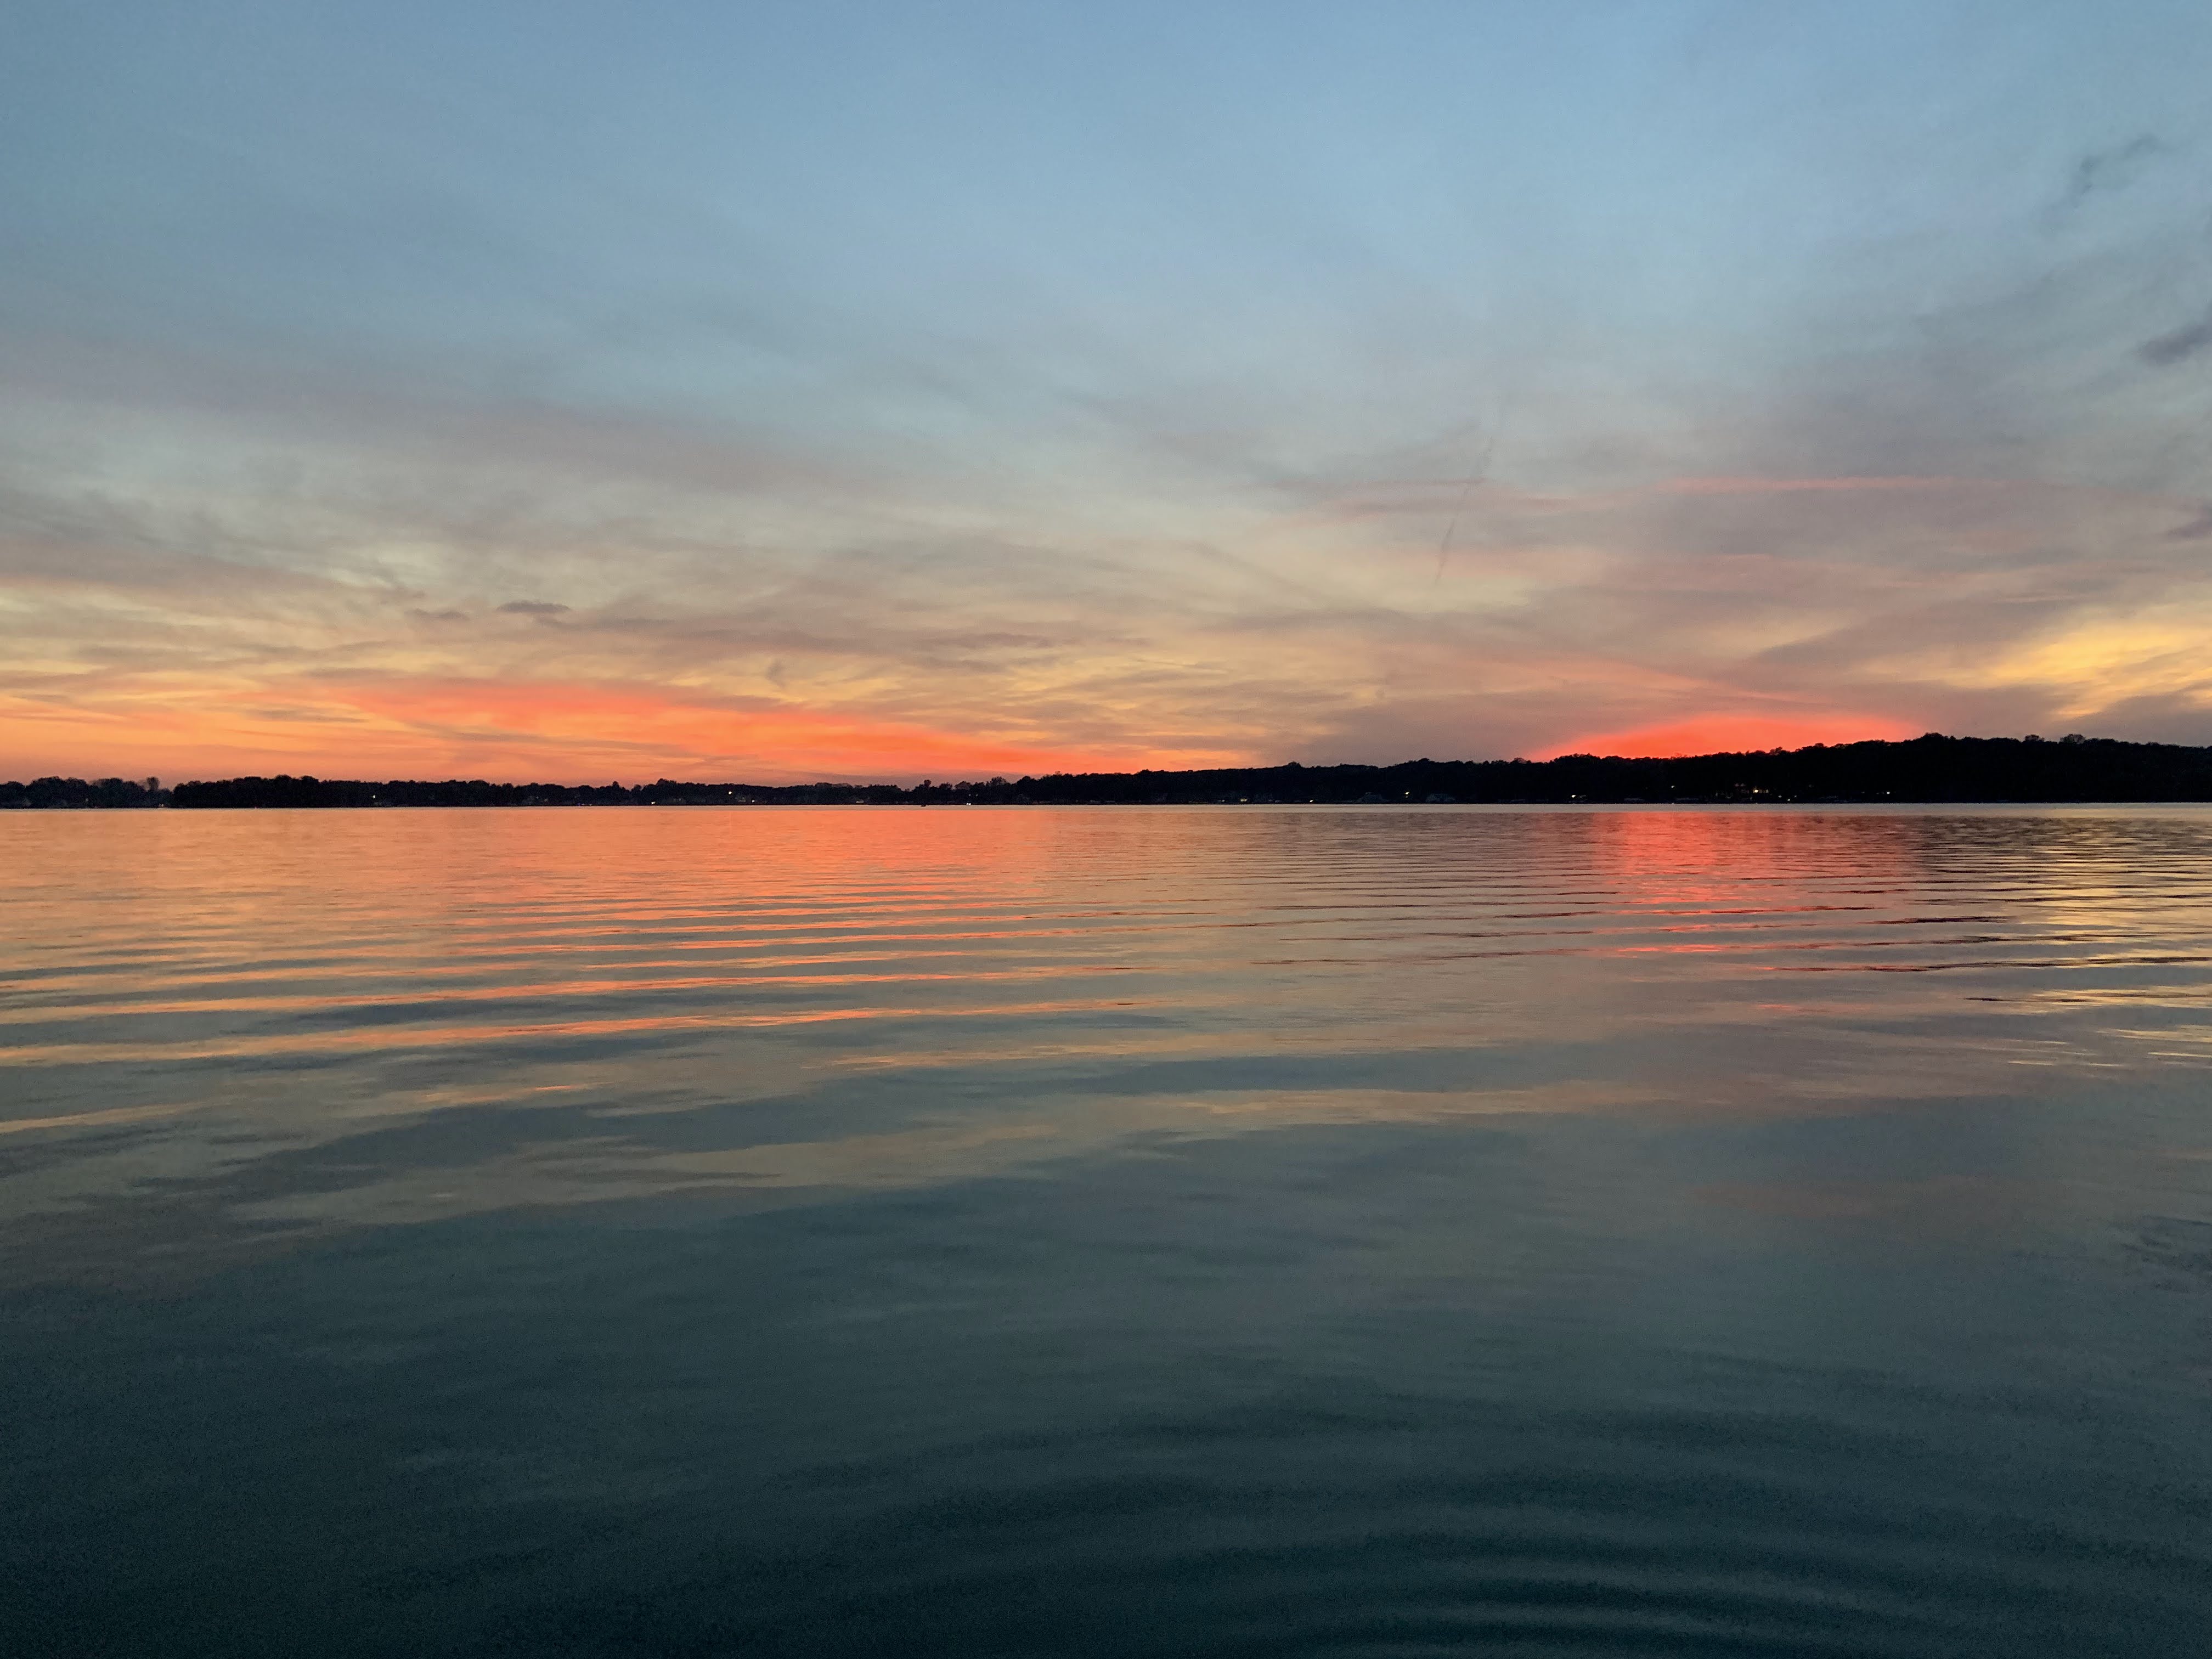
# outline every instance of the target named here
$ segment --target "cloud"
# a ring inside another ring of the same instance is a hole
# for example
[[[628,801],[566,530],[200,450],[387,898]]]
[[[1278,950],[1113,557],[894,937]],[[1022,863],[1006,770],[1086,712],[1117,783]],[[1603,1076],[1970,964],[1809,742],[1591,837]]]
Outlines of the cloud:
[[[2173,366],[2191,357],[2212,345],[2212,308],[2197,320],[2146,342],[2138,348],[2137,355],[2146,364],[2161,368]]]
[[[726,543],[650,517],[566,527],[594,556],[556,561],[558,580],[599,588],[552,629],[507,627],[500,587],[545,567],[541,525],[407,517],[404,586],[224,563],[225,584],[193,584],[194,548],[276,538],[246,497],[214,520],[114,504],[102,515],[54,514],[37,560],[15,565],[1,546],[1,771],[464,773],[496,776],[908,777],[1101,766],[1527,754],[1708,738],[1753,746],[1922,729],[2038,730],[2125,704],[2176,730],[2197,689],[2187,665],[2212,635],[2195,543],[2173,537],[2191,498],[1997,477],[1712,473],[1617,489],[1534,491],[1502,480],[1474,492],[1441,580],[1435,540],[1455,480],[1379,479],[1283,510],[1215,511],[1203,534],[1173,539],[930,526],[919,507],[891,534],[803,554]],[[119,550],[100,582],[68,584],[72,531]],[[329,520],[338,555],[377,525]],[[307,495],[281,505],[279,519],[313,518]]]
[[[2142,346],[2142,316],[2168,317],[2199,253],[2157,240],[2179,168],[2151,169],[2163,139],[2083,154],[2069,192],[2130,197],[2051,235],[2035,234],[2053,175],[2028,180],[2012,253],[1972,274],[1883,246],[1785,315],[1746,316],[1723,374],[1702,341],[1609,379],[1571,318],[1537,315],[1519,390],[1501,322],[1387,280],[1337,316],[1296,312],[1330,340],[1219,328],[1218,356],[1119,319],[961,343],[918,329],[907,361],[795,356],[780,372],[836,396],[788,409],[572,385],[408,373],[405,357],[350,367],[35,342],[0,419],[0,691],[26,712],[3,740],[40,771],[465,769],[573,779],[609,770],[789,778],[1191,759],[1314,760],[1524,753],[1746,732],[1778,742],[1868,730],[2050,728],[2074,708],[2154,710],[2162,732],[2189,718],[2200,544],[2212,534],[2197,378],[2139,373],[2128,354],[2203,349],[2212,318]],[[1360,356],[1356,319],[1405,299]],[[345,742],[309,750],[319,721]]]
[[[2166,539],[2172,541],[2191,541],[2212,538],[2212,502],[2208,502],[2191,519],[2166,532]]]
[[[2157,158],[2170,152],[2171,147],[2155,135],[2144,133],[2120,145],[2087,153],[2077,161],[2063,194],[2063,206],[2076,206],[2094,195],[2126,189]]]

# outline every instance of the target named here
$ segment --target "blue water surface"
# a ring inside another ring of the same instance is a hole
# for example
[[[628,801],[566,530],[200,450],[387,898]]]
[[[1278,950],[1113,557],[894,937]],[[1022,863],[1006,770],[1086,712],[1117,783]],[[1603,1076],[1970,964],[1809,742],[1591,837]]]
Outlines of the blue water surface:
[[[2212,822],[2204,809],[586,809],[504,811],[21,813],[0,820],[6,950],[0,1066],[0,1599],[9,1652],[101,1655],[2194,1655],[2212,1619]]]

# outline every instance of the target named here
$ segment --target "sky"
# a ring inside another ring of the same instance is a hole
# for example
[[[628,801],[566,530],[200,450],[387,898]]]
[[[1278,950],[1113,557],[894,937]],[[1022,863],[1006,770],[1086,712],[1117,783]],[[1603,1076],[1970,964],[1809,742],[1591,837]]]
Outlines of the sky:
[[[268,3],[16,1],[0,61],[0,775],[466,776],[553,781],[969,778],[1076,769],[1705,750],[1954,732],[2212,742],[2212,13],[2200,0],[1792,5],[1586,0],[1271,4]]]

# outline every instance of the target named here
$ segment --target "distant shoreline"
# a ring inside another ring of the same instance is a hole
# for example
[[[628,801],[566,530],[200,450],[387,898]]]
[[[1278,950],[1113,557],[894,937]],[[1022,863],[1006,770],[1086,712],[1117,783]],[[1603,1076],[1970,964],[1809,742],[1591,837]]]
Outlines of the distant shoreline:
[[[2061,739],[1954,738],[1933,733],[1914,739],[1654,759],[1571,755],[1548,761],[1411,761],[1391,766],[1338,765],[1046,775],[904,786],[828,782],[793,785],[659,781],[629,787],[447,781],[324,780],[310,776],[247,777],[161,787],[156,781],[46,779],[0,784],[0,810],[186,809],[840,805],[1670,805],[2147,804],[2212,801],[2212,748],[2072,737]]]

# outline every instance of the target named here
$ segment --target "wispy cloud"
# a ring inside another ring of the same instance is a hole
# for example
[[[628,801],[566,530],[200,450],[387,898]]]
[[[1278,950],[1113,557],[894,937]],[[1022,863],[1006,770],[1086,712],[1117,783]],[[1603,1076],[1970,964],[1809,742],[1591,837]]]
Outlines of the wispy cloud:
[[[2145,342],[2137,350],[2143,362],[2156,368],[2169,368],[2182,362],[2212,347],[2212,308],[2208,308],[2203,317]]]

